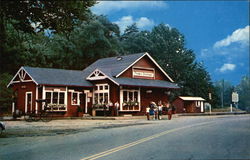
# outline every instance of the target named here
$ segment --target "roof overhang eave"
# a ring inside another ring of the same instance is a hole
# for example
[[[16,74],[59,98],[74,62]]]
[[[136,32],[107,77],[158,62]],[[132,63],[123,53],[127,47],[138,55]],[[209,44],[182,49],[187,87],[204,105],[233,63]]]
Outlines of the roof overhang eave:
[[[161,89],[159,88],[164,89],[181,89],[179,88],[170,87],[166,87],[152,86],[138,85],[132,85],[128,84],[130,85],[126,84],[120,84],[121,86],[125,86],[138,87],[152,88],[157,88]]]
[[[90,88],[94,88],[95,86],[94,85],[92,86],[76,85],[72,85],[60,84],[50,84],[42,83],[38,85],[47,86],[59,86],[72,87],[81,87]]]

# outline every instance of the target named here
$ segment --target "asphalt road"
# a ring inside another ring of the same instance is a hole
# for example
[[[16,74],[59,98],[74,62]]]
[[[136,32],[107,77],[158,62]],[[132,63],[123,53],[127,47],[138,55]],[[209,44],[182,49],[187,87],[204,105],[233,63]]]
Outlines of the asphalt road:
[[[190,117],[176,118],[170,121],[166,120],[145,122],[145,124],[122,127],[94,129],[74,134],[53,136],[31,137],[25,137],[0,139],[0,160],[50,160],[76,160],[91,159],[114,160],[165,160],[169,159],[173,160],[214,159],[250,159],[250,115],[232,115],[230,116],[218,116]]]

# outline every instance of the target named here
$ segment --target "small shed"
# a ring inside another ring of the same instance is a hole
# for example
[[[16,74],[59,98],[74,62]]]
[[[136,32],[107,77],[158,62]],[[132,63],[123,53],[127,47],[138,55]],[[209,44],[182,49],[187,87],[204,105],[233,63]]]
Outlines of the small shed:
[[[175,100],[174,100],[173,104],[174,104],[176,108],[176,112],[179,113],[200,113],[204,112],[204,105],[205,99],[204,99],[201,97],[196,97],[184,96],[180,96]]]

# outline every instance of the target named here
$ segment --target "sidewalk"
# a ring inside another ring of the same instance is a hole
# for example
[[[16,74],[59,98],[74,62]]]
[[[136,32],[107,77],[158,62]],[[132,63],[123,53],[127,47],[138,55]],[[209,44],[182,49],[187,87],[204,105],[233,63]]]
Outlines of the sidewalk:
[[[84,116],[82,117],[64,117],[56,118],[56,120],[68,120],[72,119],[91,120],[128,120],[145,119],[146,121],[146,116],[88,116],[84,117]],[[172,115],[176,118],[180,116],[206,116],[223,115],[232,115],[245,114],[249,114],[245,111],[239,111],[237,112],[214,112],[208,113],[210,112],[202,113],[179,113]],[[0,117],[0,121],[18,121],[23,120],[25,119],[18,118],[15,120],[11,117]],[[167,115],[162,115],[162,118],[164,119],[166,118],[167,120]]]

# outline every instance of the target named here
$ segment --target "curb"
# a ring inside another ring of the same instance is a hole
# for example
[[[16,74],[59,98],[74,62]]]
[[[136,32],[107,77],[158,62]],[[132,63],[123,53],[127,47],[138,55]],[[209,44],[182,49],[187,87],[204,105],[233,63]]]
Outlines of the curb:
[[[250,114],[244,111],[242,112],[212,112],[211,114],[209,113],[190,113],[178,114],[178,116],[207,116],[222,115],[237,115],[246,114]]]

